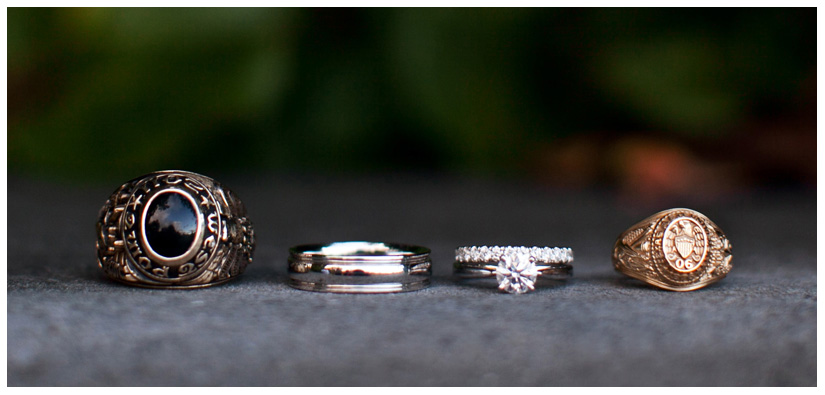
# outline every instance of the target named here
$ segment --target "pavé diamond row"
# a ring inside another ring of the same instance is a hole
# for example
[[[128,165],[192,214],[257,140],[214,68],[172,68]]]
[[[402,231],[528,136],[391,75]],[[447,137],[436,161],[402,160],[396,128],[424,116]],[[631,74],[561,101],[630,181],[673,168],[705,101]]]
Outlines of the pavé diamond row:
[[[548,263],[570,263],[573,259],[573,253],[571,248],[547,247],[535,247],[513,246],[502,247],[498,246],[473,246],[469,247],[459,247],[456,251],[456,261],[461,262],[499,262],[503,256],[516,255],[527,255],[533,257],[537,261]]]

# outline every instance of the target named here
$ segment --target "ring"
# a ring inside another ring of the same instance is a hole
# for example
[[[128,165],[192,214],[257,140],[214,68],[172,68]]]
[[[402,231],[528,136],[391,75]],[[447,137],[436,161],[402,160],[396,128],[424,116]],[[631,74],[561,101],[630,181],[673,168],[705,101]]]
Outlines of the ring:
[[[626,275],[663,289],[674,291],[689,291],[698,289],[720,280],[728,274],[732,267],[731,244],[719,227],[704,215],[691,209],[677,208],[659,212],[630,227],[619,236],[613,249],[612,260],[616,270]]]
[[[337,242],[329,244],[311,244],[292,247],[289,251],[289,285],[294,288],[309,291],[339,293],[387,293],[413,291],[425,288],[430,285],[431,266],[430,249],[418,246],[376,242],[357,242]]]
[[[112,194],[101,209],[97,226],[97,250],[98,264],[109,278],[134,286],[157,288],[198,288],[222,283],[241,274],[252,260],[254,245],[254,232],[243,204],[234,193],[211,178],[191,172],[172,170],[151,173],[125,183]]]
[[[548,247],[530,247],[469,246],[457,248],[455,252],[456,258],[454,266],[454,273],[462,279],[475,279],[495,276],[499,284],[498,288],[509,293],[520,294],[534,290],[536,281],[538,277],[557,279],[563,279],[572,275],[573,252],[571,248]]]

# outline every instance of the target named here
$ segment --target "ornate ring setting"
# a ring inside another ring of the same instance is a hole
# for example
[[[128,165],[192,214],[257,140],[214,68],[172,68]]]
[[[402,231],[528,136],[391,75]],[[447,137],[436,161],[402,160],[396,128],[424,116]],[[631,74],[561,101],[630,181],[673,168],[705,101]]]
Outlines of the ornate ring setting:
[[[720,280],[726,276],[731,269],[731,244],[720,228],[706,216],[694,210],[683,208],[677,208],[659,212],[630,227],[619,236],[613,249],[612,260],[616,270],[626,275],[663,289],[674,291],[689,291],[698,289]]]
[[[206,176],[184,171],[160,171],[145,175],[125,183],[114,192],[101,209],[97,226],[97,250],[98,264],[109,278],[131,285],[158,288],[197,288],[218,284],[240,275],[251,261],[254,248],[254,231],[243,204],[232,191]]]
[[[493,246],[470,246],[466,247],[458,247],[455,252],[456,256],[454,267],[455,274],[463,279],[472,279],[487,278],[495,276],[501,290],[510,293],[520,294],[534,290],[538,278],[564,279],[572,275],[573,252],[571,248],[548,247],[517,247],[509,246],[505,247]]]
[[[355,241],[357,242],[339,242],[328,244],[311,244],[292,247],[289,251],[289,285],[294,288],[309,291],[340,293],[384,293],[414,291],[425,288],[430,284],[431,267],[430,248],[401,244]]]

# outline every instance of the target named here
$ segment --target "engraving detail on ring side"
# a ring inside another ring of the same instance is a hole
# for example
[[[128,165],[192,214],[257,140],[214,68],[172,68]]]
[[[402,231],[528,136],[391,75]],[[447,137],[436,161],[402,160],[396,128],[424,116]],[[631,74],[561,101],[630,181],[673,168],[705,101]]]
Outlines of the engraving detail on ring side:
[[[140,281],[139,276],[126,262],[125,244],[119,228],[125,207],[130,195],[130,191],[133,186],[133,181],[124,184],[109,198],[101,209],[97,225],[97,238],[96,246],[98,254],[98,264],[108,277],[129,283],[136,283]]]

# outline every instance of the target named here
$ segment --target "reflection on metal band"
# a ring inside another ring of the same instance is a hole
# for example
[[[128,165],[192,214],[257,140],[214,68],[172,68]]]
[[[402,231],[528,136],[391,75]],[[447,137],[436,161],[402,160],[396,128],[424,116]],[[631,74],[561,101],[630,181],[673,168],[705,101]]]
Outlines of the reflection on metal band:
[[[430,250],[424,247],[400,244],[373,242],[338,242],[324,245],[314,244],[297,246],[290,249],[289,260],[289,285],[298,289],[311,291],[341,293],[382,293],[411,291],[428,287],[431,273]]]

